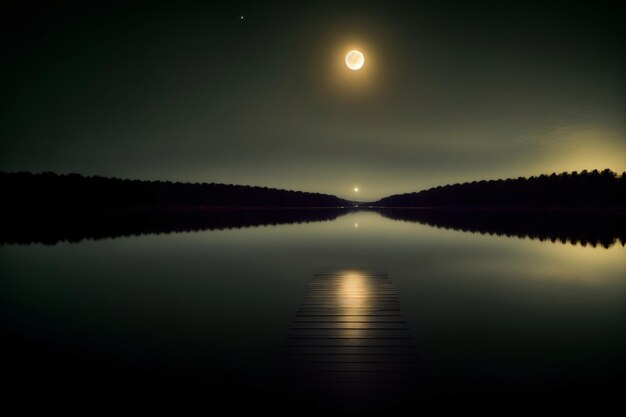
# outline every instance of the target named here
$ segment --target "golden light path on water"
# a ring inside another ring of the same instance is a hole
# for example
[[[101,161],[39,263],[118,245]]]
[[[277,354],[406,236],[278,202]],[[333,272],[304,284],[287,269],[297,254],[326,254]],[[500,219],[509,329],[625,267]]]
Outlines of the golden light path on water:
[[[361,319],[367,309],[372,307],[371,302],[372,294],[375,289],[371,287],[371,278],[366,277],[363,273],[352,271],[346,271],[340,275],[340,282],[338,290],[339,296],[339,303],[346,316],[351,317],[357,320]],[[364,337],[364,330],[354,328],[352,329],[344,329],[341,333],[341,337],[347,338]]]
[[[357,314],[359,310],[367,307],[370,290],[365,278],[362,274],[355,272],[345,272],[341,277],[341,284],[339,290],[341,305],[351,314]]]

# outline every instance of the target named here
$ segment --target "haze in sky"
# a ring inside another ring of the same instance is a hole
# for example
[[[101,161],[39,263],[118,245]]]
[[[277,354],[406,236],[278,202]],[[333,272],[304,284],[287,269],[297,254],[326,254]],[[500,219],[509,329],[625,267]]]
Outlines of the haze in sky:
[[[626,170],[626,57],[626,14],[619,2],[589,1],[547,5],[543,2],[341,2],[213,2],[179,3],[170,7],[145,4],[67,2],[43,9],[22,3],[5,13],[0,71],[0,170],[69,173],[163,180],[234,183],[323,192],[363,201],[448,183],[587,169]],[[355,48],[365,56],[364,66],[356,72],[345,66],[345,54]]]

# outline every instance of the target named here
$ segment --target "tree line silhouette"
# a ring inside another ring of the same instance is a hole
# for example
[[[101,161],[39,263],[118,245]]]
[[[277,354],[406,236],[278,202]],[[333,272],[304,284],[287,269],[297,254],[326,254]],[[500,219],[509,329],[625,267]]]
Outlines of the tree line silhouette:
[[[130,208],[164,208],[219,207],[223,208],[284,207],[337,207],[352,206],[356,203],[326,194],[286,190],[263,187],[207,183],[187,183],[164,181],[150,181],[109,178],[98,176],[87,177],[77,174],[58,175],[50,172],[35,174],[26,172],[10,173],[0,172],[0,186],[4,195],[3,211],[45,210]],[[378,207],[422,207],[481,208],[513,207],[522,208],[626,208],[626,172],[620,175],[608,169],[601,171],[597,170],[535,176],[524,178],[475,181],[435,187],[423,191],[389,196],[373,203],[360,204]]]
[[[345,200],[326,194],[276,189],[264,187],[210,183],[187,183],[164,181],[150,181],[109,178],[98,176],[87,177],[77,174],[60,175],[50,172],[35,174],[26,172],[0,173],[0,185],[4,198],[4,208],[23,209],[44,208],[48,210],[56,208],[148,208],[152,207],[167,208],[202,207],[338,207],[350,204]]]
[[[458,230],[466,232],[535,239],[542,241],[547,241],[604,247],[608,248],[619,242],[623,247],[626,243],[626,218],[622,209],[519,209],[515,208],[501,209],[435,208],[376,208],[375,211],[385,217],[396,220],[420,223],[440,228]]]
[[[389,196],[371,204],[383,207],[475,207],[534,207],[553,208],[557,207],[602,208],[626,208],[626,172],[619,175],[609,169],[576,172],[534,176],[524,178],[475,181],[435,187],[423,191]]]

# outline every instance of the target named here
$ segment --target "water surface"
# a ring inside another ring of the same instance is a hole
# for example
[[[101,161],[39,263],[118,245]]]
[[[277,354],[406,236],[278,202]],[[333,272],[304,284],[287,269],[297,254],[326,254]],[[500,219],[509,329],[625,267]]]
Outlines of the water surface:
[[[448,398],[560,398],[582,393],[608,401],[624,382],[626,344],[626,248],[619,242],[604,247],[465,232],[408,221],[398,221],[371,211],[353,211],[312,222],[165,234],[153,234],[69,243],[20,245],[6,244],[0,247],[0,309],[5,355],[10,363],[5,372],[17,392],[54,392],[61,389],[127,393],[129,387],[157,386],[167,392],[184,387],[195,390],[213,387],[205,396],[222,391],[246,393],[263,391],[271,401],[281,401],[268,382],[281,345],[313,274],[335,271],[379,271],[390,275],[419,351],[425,390],[418,395],[434,402]]]

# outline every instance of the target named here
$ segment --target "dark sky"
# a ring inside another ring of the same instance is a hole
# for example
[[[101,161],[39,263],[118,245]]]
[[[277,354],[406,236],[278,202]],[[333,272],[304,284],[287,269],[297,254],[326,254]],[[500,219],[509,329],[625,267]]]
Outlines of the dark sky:
[[[15,7],[3,6],[0,72],[0,169],[6,171],[28,170],[151,179],[236,183],[325,192],[365,200],[452,182],[598,168],[626,171],[626,14],[619,2],[495,2],[491,3],[431,1],[427,2],[226,2],[206,1],[195,3],[173,2],[174,6],[133,3],[62,2],[44,7],[19,1]],[[365,67],[353,73],[343,65],[343,54],[355,47],[365,53]]]

